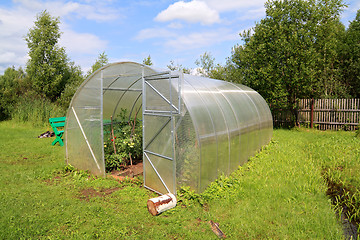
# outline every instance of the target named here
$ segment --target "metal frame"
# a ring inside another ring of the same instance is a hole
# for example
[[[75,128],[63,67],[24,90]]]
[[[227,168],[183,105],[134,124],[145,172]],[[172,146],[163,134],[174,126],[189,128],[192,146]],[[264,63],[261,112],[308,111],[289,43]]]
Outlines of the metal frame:
[[[146,159],[150,164],[159,179],[167,191],[170,193],[176,194],[176,172],[175,149],[175,117],[181,114],[181,82],[182,78],[180,74],[178,75],[172,75],[171,72],[163,72],[145,76],[144,73],[144,69],[143,67],[142,75],[143,87],[142,92],[143,100],[142,105],[143,103],[143,116],[164,117],[164,123],[155,134],[151,137],[149,142],[145,146],[146,131],[145,127],[147,118],[143,117],[143,159]],[[171,147],[172,150],[171,157],[158,153],[148,150],[148,148],[151,144],[159,135],[170,122],[171,126],[171,131],[170,135]],[[158,157],[173,162],[173,183],[174,189],[169,189],[168,185],[157,170],[152,161],[150,155],[156,156]],[[147,109],[148,107],[146,92],[147,88],[150,88],[167,103],[170,107],[170,111],[161,111],[157,110]],[[158,90],[149,82],[153,80],[169,80],[169,100]],[[177,79],[178,98],[176,103],[173,103],[173,94],[172,90],[173,84],[173,79]],[[144,166],[144,186],[151,190],[159,193],[159,191],[150,187],[146,186],[146,178],[145,163]]]

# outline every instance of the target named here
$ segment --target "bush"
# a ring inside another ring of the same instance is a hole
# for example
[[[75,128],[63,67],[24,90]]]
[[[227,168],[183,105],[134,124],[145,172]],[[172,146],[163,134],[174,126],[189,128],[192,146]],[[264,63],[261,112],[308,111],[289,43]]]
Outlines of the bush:
[[[122,109],[121,112],[116,119],[113,120],[113,130],[114,136],[112,136],[112,130],[110,122],[104,127],[104,139],[106,139],[104,143],[105,166],[107,171],[110,171],[124,168],[132,162],[134,163],[142,160],[142,125],[140,120],[136,118],[130,118],[130,122],[127,114],[125,109]]]

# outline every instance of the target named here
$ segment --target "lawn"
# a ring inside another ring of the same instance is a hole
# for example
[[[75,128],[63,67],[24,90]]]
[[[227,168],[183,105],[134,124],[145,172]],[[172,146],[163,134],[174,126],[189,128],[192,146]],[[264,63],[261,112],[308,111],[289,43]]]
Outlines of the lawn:
[[[157,195],[141,187],[141,179],[129,180],[120,183],[112,178],[97,178],[82,171],[76,171],[64,165],[64,148],[50,145],[53,139],[37,139],[38,134],[50,129],[21,125],[17,126],[12,122],[0,122],[0,239],[38,238],[43,239],[219,239],[212,231],[208,222],[212,220],[219,223],[221,229],[229,239],[344,239],[342,226],[328,196],[326,178],[342,184],[356,193],[360,185],[359,140],[350,132],[326,132],[303,130],[275,130],[272,143],[229,177],[221,177],[200,195],[185,189],[178,193],[179,201],[177,207],[155,217],[149,214],[146,207],[147,200]]]

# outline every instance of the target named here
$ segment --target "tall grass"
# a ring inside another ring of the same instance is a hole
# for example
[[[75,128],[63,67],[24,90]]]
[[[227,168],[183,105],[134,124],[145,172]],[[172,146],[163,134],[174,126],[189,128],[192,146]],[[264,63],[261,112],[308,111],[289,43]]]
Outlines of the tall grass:
[[[56,117],[65,116],[66,113],[63,108],[62,108],[55,103],[53,103],[49,100],[45,98],[26,94],[19,99],[13,111],[12,110],[11,118],[18,123],[29,123],[35,126],[43,126],[48,123],[48,119],[52,117]]]

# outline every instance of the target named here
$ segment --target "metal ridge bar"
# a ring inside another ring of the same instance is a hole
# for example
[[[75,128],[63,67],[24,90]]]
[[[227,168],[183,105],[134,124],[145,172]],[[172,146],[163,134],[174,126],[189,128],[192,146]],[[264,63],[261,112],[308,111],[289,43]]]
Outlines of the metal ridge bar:
[[[141,92],[143,90],[141,89],[137,89],[123,88],[119,88],[105,87],[107,88],[103,88],[103,90],[118,91],[137,91]]]
[[[170,74],[172,73],[170,71],[166,71],[164,72],[160,72],[146,75],[145,77],[144,75],[145,78],[150,77],[163,75]]]
[[[167,117],[171,117],[173,115],[159,113],[149,112],[144,112],[146,113],[143,113],[143,115],[150,116]]]
[[[145,77],[146,81],[157,80],[171,79],[175,79],[180,77],[176,75],[169,75],[167,76],[153,78]]]
[[[162,155],[148,150],[144,150],[144,152],[157,156],[168,160],[173,161],[173,158]]]

